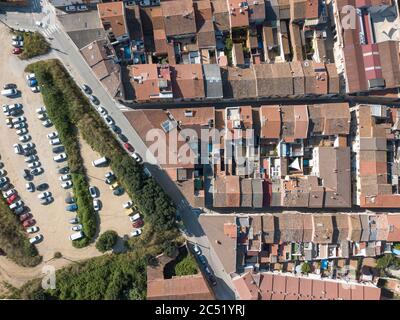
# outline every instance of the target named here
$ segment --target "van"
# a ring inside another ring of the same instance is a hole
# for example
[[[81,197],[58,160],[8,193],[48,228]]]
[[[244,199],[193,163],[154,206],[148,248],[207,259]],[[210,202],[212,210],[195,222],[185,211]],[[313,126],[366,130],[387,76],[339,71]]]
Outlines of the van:
[[[84,237],[84,235],[82,231],[81,231],[74,233],[69,237],[71,241],[78,240]]]
[[[92,161],[92,165],[95,167],[97,167],[107,164],[108,161],[106,157],[101,157],[103,158],[100,158],[96,160]]]
[[[6,89],[1,91],[1,95],[7,97],[11,97],[17,95],[17,91],[14,87],[13,89]]]

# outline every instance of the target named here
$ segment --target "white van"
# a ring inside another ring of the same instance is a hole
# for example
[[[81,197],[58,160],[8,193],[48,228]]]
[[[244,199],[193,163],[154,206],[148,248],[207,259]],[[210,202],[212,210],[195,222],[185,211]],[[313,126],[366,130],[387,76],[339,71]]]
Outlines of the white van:
[[[15,96],[17,94],[17,90],[14,88],[12,89],[6,89],[1,91],[1,95],[3,96],[10,97]]]
[[[106,157],[101,157],[103,158],[100,158],[96,160],[92,161],[92,165],[95,167],[97,167],[101,166],[105,164],[107,164],[108,161]]]
[[[81,231],[74,233],[69,237],[71,241],[78,240],[84,237],[84,235],[82,231]]]

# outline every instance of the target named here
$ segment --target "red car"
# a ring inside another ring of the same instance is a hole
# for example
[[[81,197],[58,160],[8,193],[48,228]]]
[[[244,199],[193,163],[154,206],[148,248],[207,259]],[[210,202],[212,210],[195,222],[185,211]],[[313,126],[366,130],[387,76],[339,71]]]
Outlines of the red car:
[[[32,214],[30,213],[27,213],[23,214],[20,216],[19,217],[20,222],[23,222],[31,218],[32,216]]]
[[[125,149],[129,151],[130,152],[134,152],[134,150],[133,146],[129,143],[124,143],[124,145]]]
[[[12,53],[14,54],[18,54],[22,53],[22,49],[20,48],[13,48]]]
[[[132,222],[132,225],[134,228],[139,228],[143,227],[144,223],[142,219],[138,219],[140,220],[136,220],[133,224]]]
[[[26,228],[30,227],[36,224],[36,221],[33,219],[29,219],[31,220],[27,220],[23,222],[23,227]]]
[[[11,195],[7,200],[7,203],[10,204],[14,202],[18,197],[18,195],[16,194]]]

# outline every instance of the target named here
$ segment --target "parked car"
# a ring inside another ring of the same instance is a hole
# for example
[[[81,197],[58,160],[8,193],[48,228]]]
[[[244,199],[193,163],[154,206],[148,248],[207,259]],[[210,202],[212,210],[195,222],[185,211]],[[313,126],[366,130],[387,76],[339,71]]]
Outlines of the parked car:
[[[4,185],[5,184],[10,182],[8,181],[10,181],[8,177],[1,177],[0,180],[0,185]]]
[[[31,182],[27,183],[26,184],[26,190],[29,192],[33,192],[35,191],[35,187],[33,183]]]
[[[31,244],[35,244],[42,240],[43,239],[43,235],[42,234],[38,234],[40,235],[36,235],[35,237],[29,239],[29,241]]]
[[[37,199],[44,199],[51,196],[52,195],[51,192],[46,191],[46,192],[39,193],[37,197],[39,198]]]
[[[133,206],[133,202],[132,201],[128,201],[124,203],[123,202],[123,207],[124,209],[128,209],[132,207]]]
[[[31,149],[35,148],[35,144],[33,143],[25,143],[27,144],[23,144],[22,147],[23,150],[26,151],[30,149]]]
[[[78,5],[77,8],[78,11],[87,11],[88,9],[87,5],[81,4],[83,5]]]
[[[31,163],[29,163],[28,166],[29,169],[33,169],[41,166],[41,163],[37,161]]]
[[[39,231],[39,228],[36,226],[32,226],[34,227],[30,227],[26,229],[26,232],[29,233],[35,233]]]
[[[47,119],[47,114],[45,113],[41,113],[43,114],[40,114],[36,117],[40,120],[43,121]]]
[[[24,221],[29,219],[32,218],[32,214],[30,213],[26,213],[24,214],[23,214],[19,216],[19,220],[20,222],[24,222]]]
[[[24,135],[28,133],[28,130],[26,128],[22,128],[16,131],[17,135],[22,136],[20,135]]]
[[[27,80],[27,84],[30,88],[31,87],[37,86],[38,83],[36,78],[31,79]]]
[[[214,276],[210,274],[209,276],[208,274],[208,279],[212,285],[212,286],[216,286],[217,284],[217,282]]]
[[[0,177],[2,177],[6,175],[7,173],[4,169],[0,169]]]
[[[14,151],[16,154],[22,154],[23,151],[21,145],[19,144],[15,144],[13,145]]]
[[[26,117],[22,116],[21,117],[17,117],[12,119],[12,123],[15,125],[22,122],[26,122]]]
[[[29,155],[31,156],[27,156],[25,159],[25,162],[29,163],[34,162],[39,160],[38,156],[36,155]]]
[[[23,41],[19,40],[21,41],[15,40],[17,41],[12,41],[12,46],[18,48],[22,48],[23,46]]]
[[[52,149],[52,152],[56,154],[60,153],[65,151],[65,150],[64,146],[60,145],[62,146],[57,146]]]
[[[124,189],[123,187],[119,187],[113,191],[113,193],[115,196],[119,196],[123,194],[124,193]]]
[[[37,184],[36,189],[39,191],[43,191],[48,189],[49,187],[50,186],[46,183],[42,183],[38,185]]]
[[[58,171],[58,173],[62,174],[66,174],[70,172],[68,171],[70,171],[68,166],[67,166],[60,168]]]
[[[59,180],[63,182],[63,181],[67,181],[72,179],[71,175],[70,174],[67,174],[63,175],[59,177]]]
[[[46,107],[44,106],[41,107],[36,109],[36,113],[38,114],[42,114],[46,112]]]
[[[12,197],[7,198],[7,203],[10,205],[11,204],[18,199],[18,195],[15,194],[11,196]]]
[[[115,124],[111,124],[110,127],[111,128],[113,132],[117,134],[121,132],[121,129],[117,126]]]
[[[24,143],[25,142],[29,142],[27,141],[31,140],[31,136],[28,134],[24,134],[26,135],[20,136],[19,141]]]
[[[79,222],[79,218],[77,217],[75,217],[69,220],[70,225],[71,224],[77,224]]]
[[[8,128],[13,128],[12,119],[13,118],[9,117],[7,118],[6,119],[6,124]]]
[[[83,84],[81,87],[84,92],[88,95],[90,95],[92,92],[91,88],[86,84]]]
[[[65,161],[67,159],[67,155],[65,153],[61,153],[57,155],[58,156],[53,157],[54,161],[59,162]]]
[[[114,120],[108,115],[107,115],[102,118],[105,120],[106,124],[110,126],[114,124]]]
[[[99,101],[97,97],[93,95],[90,95],[89,98],[90,102],[95,105],[99,105],[100,102]]]
[[[98,197],[98,189],[94,186],[90,186],[89,188],[89,192],[92,198],[94,198]]]
[[[118,133],[118,138],[123,142],[128,142],[128,139],[124,134],[120,133],[119,135]]]
[[[97,110],[101,115],[102,116],[106,116],[108,113],[106,109],[101,106],[99,106],[96,108]]]
[[[119,183],[117,182],[113,183],[111,186],[110,184],[110,189],[113,190],[114,190],[119,187]]]
[[[137,236],[141,235],[142,231],[141,229],[137,229],[135,230],[134,230],[130,233],[131,237],[137,237]]]
[[[79,207],[75,204],[71,204],[67,206],[66,205],[66,210],[71,212],[75,212],[78,208]]]
[[[36,77],[34,73],[30,73],[26,75],[26,79],[27,81],[32,79],[36,79]]]
[[[8,83],[3,85],[3,89],[16,89],[17,87],[17,85],[13,83]]]
[[[8,190],[9,191],[3,193],[3,197],[6,198],[7,198],[15,194],[19,194],[18,193],[16,189],[12,189]]]
[[[206,266],[207,264],[207,262],[204,256],[202,255],[201,255],[198,257],[200,262],[201,262],[202,265]]]
[[[24,203],[22,200],[18,200],[20,201],[17,201],[13,203],[10,205],[9,206],[10,209],[13,210],[19,207],[21,207],[25,204]]]
[[[61,144],[61,142],[59,138],[54,138],[56,139],[52,139],[49,141],[50,145],[57,145]]]
[[[50,197],[45,198],[41,200],[41,204],[44,205],[50,204],[50,203],[54,201],[54,199],[51,195]]]
[[[62,183],[61,184],[62,188],[67,189],[71,187],[72,187],[73,184],[72,181],[66,181]]]
[[[67,11],[65,12],[75,12],[77,8],[75,7],[77,6],[71,5],[67,6],[66,6],[65,10]]]
[[[139,219],[132,223],[132,226],[135,228],[142,228],[144,224],[143,220],[141,219]]]
[[[126,150],[130,152],[134,152],[134,150],[133,146],[129,143],[124,143],[124,146]]]
[[[28,127],[27,126],[26,122],[20,122],[16,124],[14,124],[14,128],[16,129],[20,129]]]
[[[199,256],[203,253],[202,252],[200,248],[196,243],[193,247],[193,251]]]
[[[34,219],[31,219],[24,221],[23,224],[22,224],[24,228],[27,228],[32,226],[36,224],[36,220]]]
[[[13,48],[12,51],[13,54],[21,54],[23,50],[21,49],[23,48],[17,47],[15,48]]]
[[[52,125],[52,121],[51,123],[50,119],[46,119],[46,120],[42,122],[42,125],[45,127],[51,127]]]
[[[99,211],[101,208],[101,201],[98,199],[93,199],[93,206],[95,211]]]
[[[68,204],[72,204],[75,203],[75,198],[70,196],[69,196],[65,198],[65,202]]]
[[[72,229],[70,230],[74,231],[78,231],[82,230],[83,226],[80,224],[77,225],[70,228]]]
[[[22,35],[13,35],[12,38],[13,41],[22,41],[23,39]]]
[[[30,173],[35,176],[42,174],[44,171],[45,170],[41,167],[37,167],[37,168],[32,169]]]
[[[14,213],[17,215],[23,214],[24,213],[26,208],[23,206],[21,206],[17,208],[14,210]]]
[[[32,88],[31,86],[31,90],[33,93],[37,93],[40,92],[40,87],[38,86],[33,86]]]
[[[131,155],[131,156],[135,161],[139,163],[142,162],[142,158],[135,152],[134,151]]]
[[[48,139],[54,139],[58,137],[58,132],[56,131],[54,131],[52,132],[47,135]]]

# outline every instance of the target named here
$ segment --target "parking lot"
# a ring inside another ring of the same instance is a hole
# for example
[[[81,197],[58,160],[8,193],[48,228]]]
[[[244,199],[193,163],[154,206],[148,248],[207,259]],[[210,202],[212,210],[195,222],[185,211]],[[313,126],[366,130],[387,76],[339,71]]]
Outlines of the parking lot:
[[[19,139],[15,129],[7,128],[5,114],[0,110],[0,135],[7,138],[0,139],[0,155],[11,184],[16,188],[20,196],[36,221],[36,226],[40,227],[39,233],[43,235],[43,239],[37,246],[45,261],[53,258],[55,252],[61,252],[63,256],[73,260],[93,257],[100,254],[93,245],[82,249],[74,248],[69,237],[73,232],[68,220],[76,215],[65,210],[66,205],[65,198],[72,189],[64,190],[60,185],[58,169],[67,165],[67,162],[57,163],[53,160],[54,155],[47,135],[55,130],[54,126],[46,128],[42,125],[42,120],[38,119],[36,109],[43,106],[42,98],[40,93],[33,93],[26,83],[24,70],[26,63],[20,60],[7,49],[0,51],[0,84],[12,83],[16,84],[21,95],[15,98],[8,98],[0,96],[0,105],[20,103],[24,106],[20,115],[26,118],[27,129],[31,139],[26,141],[34,144],[40,166],[45,171],[32,179],[34,186],[46,182],[49,186],[48,190],[54,199],[50,204],[42,205],[38,197],[39,192],[30,192],[26,190],[26,181],[23,177],[23,170],[28,167],[24,156],[15,154],[13,147],[15,143],[23,144]],[[117,231],[120,236],[128,234],[132,229],[129,219],[122,207],[123,203],[129,200],[126,194],[119,196],[114,196],[108,186],[104,182],[104,174],[109,170],[105,168],[94,168],[90,162],[100,156],[91,150],[87,144],[81,141],[82,147],[82,153],[89,178],[89,183],[95,185],[100,190],[100,199],[103,205],[100,214],[100,233],[111,229]],[[0,38],[4,44],[10,43],[12,37],[8,33],[0,32]]]

